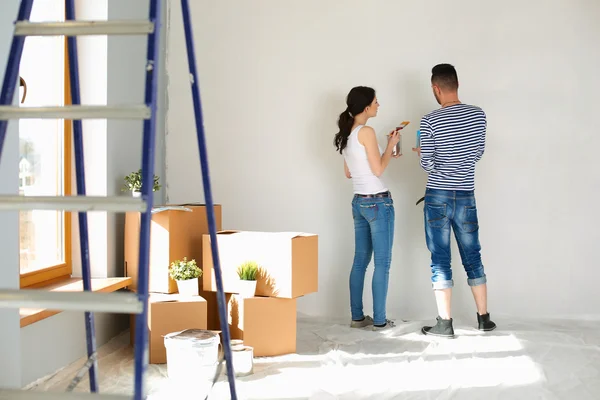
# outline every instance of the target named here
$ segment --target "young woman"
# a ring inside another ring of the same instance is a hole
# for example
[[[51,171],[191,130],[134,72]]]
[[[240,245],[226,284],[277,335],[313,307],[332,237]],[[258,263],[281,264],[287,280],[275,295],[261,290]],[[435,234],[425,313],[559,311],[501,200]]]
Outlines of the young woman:
[[[351,327],[362,328],[373,325],[373,330],[385,329],[394,326],[393,322],[386,318],[386,302],[393,241],[395,213],[391,194],[380,178],[391,160],[394,146],[399,142],[400,137],[397,131],[390,133],[385,151],[381,152],[374,129],[365,125],[369,119],[376,116],[379,106],[374,89],[360,86],[352,88],[347,97],[347,108],[340,114],[338,122],[339,130],[334,139],[335,148],[344,156],[344,168],[346,177],[352,180],[354,193],[352,204],[355,232],[355,254],[350,277]],[[372,282],[373,304],[373,318],[363,313],[363,292],[365,272],[374,252],[374,272]]]

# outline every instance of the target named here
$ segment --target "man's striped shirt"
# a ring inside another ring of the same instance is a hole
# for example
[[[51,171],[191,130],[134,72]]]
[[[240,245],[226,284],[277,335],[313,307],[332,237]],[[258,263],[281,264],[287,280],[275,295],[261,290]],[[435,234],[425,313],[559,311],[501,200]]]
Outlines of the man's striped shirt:
[[[486,115],[480,107],[464,104],[457,104],[433,111],[422,118],[420,128],[421,166],[429,175],[427,187],[433,189],[470,191],[475,189],[474,175],[475,171],[475,165],[483,156],[485,147],[486,125]]]

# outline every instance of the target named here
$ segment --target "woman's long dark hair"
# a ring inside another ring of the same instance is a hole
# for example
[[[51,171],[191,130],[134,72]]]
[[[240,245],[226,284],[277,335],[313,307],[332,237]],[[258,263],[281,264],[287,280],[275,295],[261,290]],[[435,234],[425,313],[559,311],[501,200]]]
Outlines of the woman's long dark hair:
[[[369,87],[359,86],[351,89],[346,99],[347,108],[340,115],[338,121],[339,132],[334,136],[334,145],[341,155],[347,144],[348,140],[354,121],[355,116],[363,112],[372,103],[375,98],[375,90]]]

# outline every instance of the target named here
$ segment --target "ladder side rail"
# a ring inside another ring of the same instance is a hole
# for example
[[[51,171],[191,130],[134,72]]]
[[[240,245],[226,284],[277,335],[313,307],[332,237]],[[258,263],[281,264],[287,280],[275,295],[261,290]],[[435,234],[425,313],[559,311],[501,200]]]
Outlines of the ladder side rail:
[[[162,27],[162,14],[163,0],[150,0],[149,15],[149,20],[154,23],[154,31],[148,35],[144,102],[151,110],[151,117],[143,121],[142,170],[142,194],[147,206],[146,211],[141,214],[140,229],[138,288],[138,294],[142,303],[142,312],[136,316],[135,334],[134,363],[135,367],[134,376],[134,400],[146,400],[145,374],[148,364],[148,314],[149,270],[150,236],[151,212],[153,205],[153,190],[155,159],[156,133],[156,123],[158,88],[158,77],[160,43]]]
[[[192,27],[189,4],[188,0],[181,0],[185,36],[193,101],[197,137],[207,213],[215,277],[217,289],[217,297],[221,328],[223,335],[223,347],[226,363],[226,370],[229,384],[231,399],[237,400],[235,380],[232,358],[230,330],[229,330],[225,299],[216,232],[216,225],[208,159],[199,87]]]
[[[73,120],[73,139],[75,158],[75,166],[77,189],[77,194],[84,197],[86,193],[82,120]],[[84,291],[91,291],[91,278],[89,248],[89,237],[87,212],[78,212],[80,240],[83,285]],[[67,41],[69,64],[69,73],[71,92],[71,103],[74,105],[81,105],[77,41],[77,37],[68,37]],[[95,320],[92,312],[86,311],[84,314],[86,333],[87,351],[88,358],[91,358],[96,352]],[[94,393],[98,392],[98,364],[95,359],[89,370],[90,391]],[[74,21],[76,17],[74,0],[65,0],[66,21]]]

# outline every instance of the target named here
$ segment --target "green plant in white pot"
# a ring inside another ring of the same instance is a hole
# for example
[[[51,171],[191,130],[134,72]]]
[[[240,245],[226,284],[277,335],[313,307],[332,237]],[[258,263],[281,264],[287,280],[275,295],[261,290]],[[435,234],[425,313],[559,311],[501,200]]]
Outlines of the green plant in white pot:
[[[171,263],[169,270],[170,277],[177,282],[178,290],[181,295],[195,296],[199,295],[199,287],[198,278],[202,276],[202,270],[197,265],[195,259],[188,261],[185,256],[182,260],[177,260]]]
[[[124,178],[125,184],[121,191],[128,191],[132,193],[133,197],[141,197],[142,179],[142,170],[140,169],[137,171],[131,173]],[[160,190],[161,186],[159,183],[159,177],[154,174],[153,192]]]
[[[256,290],[257,277],[259,270],[259,266],[256,262],[252,261],[248,261],[243,263],[238,267],[237,271],[239,278],[238,287],[238,291],[242,298],[250,298],[255,296]]]

